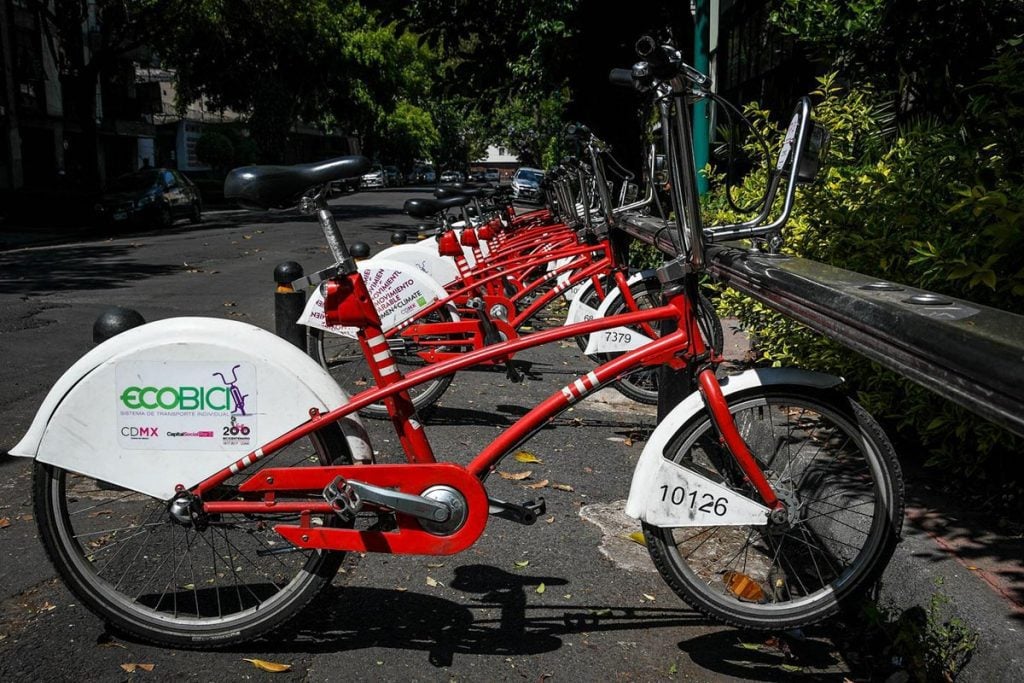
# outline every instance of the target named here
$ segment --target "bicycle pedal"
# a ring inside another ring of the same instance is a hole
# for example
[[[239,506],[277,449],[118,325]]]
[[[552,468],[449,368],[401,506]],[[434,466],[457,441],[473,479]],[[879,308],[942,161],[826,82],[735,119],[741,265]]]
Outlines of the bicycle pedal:
[[[517,384],[522,383],[524,379],[524,375],[517,370],[513,361],[509,360],[506,364],[506,378],[512,382]]]
[[[542,496],[535,500],[528,501],[522,504],[516,504],[492,498],[488,498],[489,506],[489,513],[494,516],[517,522],[526,525],[533,525],[539,516],[546,512],[546,504]]]
[[[331,506],[337,515],[345,522],[351,521],[362,507],[363,503],[359,495],[349,482],[339,475],[323,490],[323,497]]]

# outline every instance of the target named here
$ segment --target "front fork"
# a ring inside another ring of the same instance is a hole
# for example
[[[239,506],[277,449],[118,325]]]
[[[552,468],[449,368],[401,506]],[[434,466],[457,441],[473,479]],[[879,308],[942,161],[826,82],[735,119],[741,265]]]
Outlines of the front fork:
[[[734,458],[750,484],[754,486],[766,506],[775,511],[784,510],[784,505],[778,498],[750,450],[739,432],[713,369],[707,368],[698,373],[698,387],[722,441]]]

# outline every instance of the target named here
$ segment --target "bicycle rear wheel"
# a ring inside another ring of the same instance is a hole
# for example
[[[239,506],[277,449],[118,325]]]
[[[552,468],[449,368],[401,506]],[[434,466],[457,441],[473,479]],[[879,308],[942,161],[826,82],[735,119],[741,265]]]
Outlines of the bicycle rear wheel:
[[[837,612],[843,603],[871,585],[884,569],[899,538],[903,512],[902,476],[893,449],[878,424],[856,403],[836,393],[793,387],[754,389],[729,398],[730,408],[739,430],[780,499],[785,502],[791,516],[787,523],[756,526],[664,528],[643,524],[648,547],[657,569],[680,597],[706,615],[735,626],[761,630],[794,628],[815,623]],[[719,440],[717,432],[705,413],[685,425],[666,450],[665,456],[757,500],[757,496]]]
[[[291,546],[272,529],[276,523],[298,522],[298,514],[248,515],[209,515],[200,523],[185,525],[171,519],[166,502],[37,461],[34,476],[34,502],[40,533],[49,557],[67,585],[87,607],[117,629],[147,641],[170,647],[209,648],[243,642],[277,629],[301,611],[334,578],[345,553],[301,550]],[[268,457],[232,478],[206,496],[206,500],[238,499],[237,485],[263,467],[292,467],[351,463],[349,446],[336,423]],[[335,515],[313,518],[317,525],[341,524]]]
[[[310,328],[308,354],[328,371],[343,390],[352,395],[375,386],[373,375],[357,340],[335,334],[316,328]],[[409,393],[415,408],[423,416],[439,400],[452,382],[454,375],[446,375],[410,388]],[[427,363],[411,349],[392,348],[392,355],[403,376]],[[358,412],[363,416],[378,419],[387,419],[390,415],[382,401],[365,407]],[[445,309],[439,309],[421,322],[452,322],[452,315]]]

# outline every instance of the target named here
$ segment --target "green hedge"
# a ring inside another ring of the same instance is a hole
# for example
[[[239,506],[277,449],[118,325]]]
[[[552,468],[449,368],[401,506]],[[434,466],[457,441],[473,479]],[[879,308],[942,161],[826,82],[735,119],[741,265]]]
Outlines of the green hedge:
[[[1024,312],[1024,61],[1017,41],[1009,42],[976,84],[963,91],[965,106],[957,120],[945,122],[924,118],[896,127],[888,100],[869,86],[838,87],[834,76],[823,77],[815,94],[815,118],[831,130],[831,152],[817,182],[799,190],[795,212],[786,233],[785,252],[870,275],[959,297],[1014,312]],[[881,368],[730,290],[721,296],[722,313],[737,316],[754,337],[760,357],[766,363],[823,369],[846,377],[866,407],[904,436],[904,454],[919,444],[921,459],[951,472],[1019,491],[1005,472],[1024,473],[1024,461],[1017,456],[1021,439]],[[740,218],[727,206],[721,177],[713,177],[716,189],[706,197],[705,211],[708,225]],[[759,198],[765,183],[764,174],[753,173],[733,192],[740,205]],[[778,144],[781,136],[768,113],[750,104],[746,113]],[[757,159],[761,152],[753,145],[746,145],[748,153]]]

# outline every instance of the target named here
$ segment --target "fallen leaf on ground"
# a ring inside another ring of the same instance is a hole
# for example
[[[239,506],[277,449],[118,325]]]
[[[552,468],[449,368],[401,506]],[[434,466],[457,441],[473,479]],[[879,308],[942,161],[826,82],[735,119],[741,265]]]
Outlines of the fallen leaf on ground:
[[[1,518],[0,519],[0,529],[4,528],[9,527],[11,523],[9,518],[5,517]]]
[[[499,476],[505,479],[510,480],[522,480],[527,478],[532,475],[532,471],[526,471],[513,473],[500,471],[498,472]]]
[[[554,483],[556,484],[551,484],[551,488],[563,491],[572,492],[575,490],[572,486],[566,484]]]
[[[291,665],[287,664],[267,661],[259,659],[243,658],[243,661],[249,662],[259,669],[266,672],[275,673],[285,672],[291,670]]]
[[[542,581],[537,587],[535,592],[539,594],[543,594],[546,590],[546,586]]]
[[[652,602],[655,601],[655,596],[648,594],[644,593],[643,596],[647,600]]]
[[[97,641],[97,647],[112,648],[128,649],[126,646],[112,639],[109,635],[101,634]]]
[[[427,577],[426,578],[426,584],[431,587],[436,587],[440,585],[442,585],[437,580],[429,576]]]
[[[605,608],[597,610],[591,610],[591,613],[595,616],[601,617],[602,616],[608,616],[612,614],[612,610],[609,608]]]
[[[155,664],[145,663],[125,663],[120,665],[121,669],[128,673],[134,673],[136,670],[140,670],[150,672],[155,668]]]
[[[538,457],[533,454],[526,451],[519,451],[514,457],[516,461],[523,463],[536,463],[540,464],[543,462]]]
[[[431,568],[440,568],[444,566],[444,563],[428,563],[427,562],[426,567]]]
[[[628,447],[633,445],[633,440],[630,438],[626,438],[623,440],[623,444]]]
[[[549,524],[553,523],[555,521],[555,517],[553,516],[549,516],[549,517],[545,519],[545,522]]]
[[[525,487],[532,489],[538,489],[546,487],[549,484],[549,480],[545,479],[531,484],[525,484]]]
[[[629,534],[626,538],[638,544],[642,545],[646,545],[646,541],[643,532],[639,531],[636,531]]]
[[[529,564],[529,560],[524,560],[520,561],[515,561],[514,564],[516,568],[524,568],[528,566]]]

